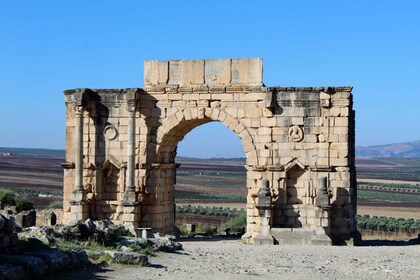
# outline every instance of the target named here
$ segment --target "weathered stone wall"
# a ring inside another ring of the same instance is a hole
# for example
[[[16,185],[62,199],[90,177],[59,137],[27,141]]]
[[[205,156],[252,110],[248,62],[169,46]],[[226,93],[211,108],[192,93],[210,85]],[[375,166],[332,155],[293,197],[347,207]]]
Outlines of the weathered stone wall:
[[[0,215],[0,252],[5,253],[6,253],[11,249],[17,245],[18,239],[14,217],[12,216],[7,217],[3,215]]]
[[[64,187],[64,202],[65,222],[77,218],[111,219],[118,223],[127,223],[143,227],[151,227],[156,231],[171,232],[174,225],[174,208],[175,158],[177,145],[189,131],[202,124],[213,121],[219,121],[236,133],[241,140],[246,156],[248,197],[247,201],[248,219],[247,232],[243,239],[252,243],[261,226],[261,215],[256,207],[261,179],[268,179],[273,201],[271,228],[299,228],[310,231],[322,231],[338,244],[350,239],[356,231],[355,216],[356,203],[354,159],[354,112],[352,108],[351,87],[265,87],[262,82],[262,59],[224,59],[209,60],[145,61],[144,89],[78,89],[65,91],[67,114],[67,143]],[[318,193],[319,181],[326,177],[329,205],[317,206],[315,202]],[[79,170],[84,190],[75,191],[77,176],[77,156],[83,153],[83,167]],[[77,152],[77,138],[84,148]]]
[[[63,224],[64,214],[63,210],[61,209],[39,209],[37,210],[36,211],[36,226],[39,227],[46,226],[50,226],[54,225],[54,220],[57,225]]]

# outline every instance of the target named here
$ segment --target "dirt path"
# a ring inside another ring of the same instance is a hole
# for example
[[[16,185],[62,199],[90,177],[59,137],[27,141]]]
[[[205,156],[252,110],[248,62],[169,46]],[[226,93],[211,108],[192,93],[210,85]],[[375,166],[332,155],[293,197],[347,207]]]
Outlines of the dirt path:
[[[95,272],[89,271],[73,273],[61,279],[167,279],[310,279],[392,279],[420,279],[420,246],[388,246],[366,247],[333,247],[296,245],[280,246],[260,246],[244,245],[237,239],[236,241],[217,241],[183,242],[184,252],[177,254],[160,254],[156,257],[149,258],[152,265],[148,267],[112,266]]]

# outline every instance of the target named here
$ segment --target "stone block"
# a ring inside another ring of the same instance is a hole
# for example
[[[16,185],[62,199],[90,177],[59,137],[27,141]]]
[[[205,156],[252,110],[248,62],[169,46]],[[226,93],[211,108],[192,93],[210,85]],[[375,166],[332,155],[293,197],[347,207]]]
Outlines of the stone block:
[[[232,59],[232,77],[231,82],[234,84],[249,84],[262,85],[262,58],[252,58],[250,59]]]
[[[269,118],[265,117],[267,118],[262,118],[261,120],[261,124],[262,126],[271,127],[275,127],[276,125],[276,118],[273,117]]]
[[[262,109],[260,108],[249,108],[245,109],[245,116],[248,118],[261,118],[262,116]]]
[[[348,135],[348,127],[334,127],[334,134],[337,135]]]
[[[182,64],[182,85],[195,85],[204,84],[204,60],[184,60]]]
[[[330,116],[333,117],[337,117],[341,116],[341,108],[337,107],[334,107],[329,110],[330,112]]]
[[[144,63],[144,84],[147,85],[151,85],[166,84],[168,81],[168,61],[146,60]]]
[[[292,117],[292,121],[291,121],[293,125],[304,125],[304,118],[302,117]]]
[[[259,128],[261,125],[261,120],[258,118],[253,118],[249,121],[251,121],[250,127],[255,128]]]
[[[330,160],[330,164],[333,166],[348,166],[349,160],[348,162],[348,158],[331,158]]]
[[[339,117],[335,118],[334,122],[335,126],[342,127],[348,127],[348,118],[344,117]]]
[[[217,84],[229,84],[231,81],[231,60],[229,59],[216,59],[214,60],[206,60],[205,63],[205,78],[204,80],[205,84],[210,84],[208,85]]]

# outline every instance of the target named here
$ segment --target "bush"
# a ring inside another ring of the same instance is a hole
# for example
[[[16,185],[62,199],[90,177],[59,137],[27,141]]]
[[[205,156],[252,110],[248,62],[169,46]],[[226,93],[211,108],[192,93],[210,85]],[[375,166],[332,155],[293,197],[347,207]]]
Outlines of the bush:
[[[232,232],[239,232],[243,229],[242,228],[246,227],[247,223],[247,216],[245,211],[241,211],[240,213],[229,220],[225,223],[223,227],[226,228],[230,228]]]
[[[48,208],[57,209],[63,209],[63,202],[61,201],[54,201],[50,203],[48,207]]]
[[[15,205],[15,201],[16,193],[11,190],[2,188],[1,190],[0,188],[0,201],[2,206],[13,206]]]
[[[33,209],[33,202],[30,201],[26,198],[21,196],[17,196],[19,197],[16,197],[16,208],[17,212],[19,212]]]
[[[26,198],[26,197],[18,195],[17,193],[9,189],[5,189],[3,188],[1,189],[0,190],[0,201],[2,206],[16,206],[16,210],[19,212],[33,209],[33,203]]]

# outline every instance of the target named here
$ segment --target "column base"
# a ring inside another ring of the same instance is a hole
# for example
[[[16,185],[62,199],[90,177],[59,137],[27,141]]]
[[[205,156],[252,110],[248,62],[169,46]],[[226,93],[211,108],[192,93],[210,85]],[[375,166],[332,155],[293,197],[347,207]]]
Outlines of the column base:
[[[252,239],[252,243],[256,245],[274,245],[275,243],[275,239],[270,235],[264,235],[259,233],[254,237]]]
[[[124,192],[122,202],[121,201],[122,206],[133,206],[138,205],[138,202],[136,200],[136,194],[134,190],[128,189],[128,190]]]
[[[80,190],[78,189],[72,192],[72,200],[70,201],[70,205],[73,201],[74,203],[81,202],[83,201],[83,190]]]
[[[271,228],[271,233],[272,235],[280,245],[324,245],[328,246],[332,245],[332,241],[330,237],[326,233],[324,228],[320,227],[315,229],[293,228]]]

